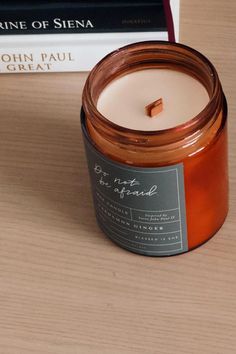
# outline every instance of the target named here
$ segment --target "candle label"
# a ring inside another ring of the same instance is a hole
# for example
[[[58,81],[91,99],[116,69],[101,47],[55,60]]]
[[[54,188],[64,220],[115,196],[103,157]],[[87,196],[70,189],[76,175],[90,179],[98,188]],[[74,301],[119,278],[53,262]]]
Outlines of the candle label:
[[[96,150],[90,140],[83,126],[84,137],[92,188],[96,214],[98,222],[102,230],[114,241],[121,246],[131,251],[145,255],[156,256],[161,256],[172,255],[182,253],[188,251],[186,221],[183,164],[179,164],[158,168],[151,168],[131,167],[127,165],[116,162],[106,157]]]

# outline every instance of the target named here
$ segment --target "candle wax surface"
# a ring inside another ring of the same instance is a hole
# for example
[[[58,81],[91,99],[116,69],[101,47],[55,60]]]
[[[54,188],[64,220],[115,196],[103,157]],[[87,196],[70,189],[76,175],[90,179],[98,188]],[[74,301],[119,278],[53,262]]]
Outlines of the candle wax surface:
[[[136,130],[150,131],[168,129],[182,124],[190,120],[200,113],[209,102],[209,96],[204,86],[198,81],[192,77],[184,73],[167,69],[148,69],[138,71],[128,74],[113,81],[105,87],[98,99],[97,106],[98,111],[107,119],[120,126]],[[145,107],[160,98],[163,98],[163,111],[154,117],[146,116]]]

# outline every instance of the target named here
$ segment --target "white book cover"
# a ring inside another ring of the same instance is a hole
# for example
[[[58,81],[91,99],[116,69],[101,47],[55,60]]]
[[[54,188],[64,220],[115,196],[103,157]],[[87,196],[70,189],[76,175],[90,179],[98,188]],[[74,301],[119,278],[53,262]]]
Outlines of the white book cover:
[[[136,42],[152,40],[168,40],[168,32],[159,32],[131,32],[109,33],[88,33],[48,34],[26,35],[0,35],[0,73],[25,73],[48,72],[62,72],[89,71],[101,59],[110,52],[128,44]],[[175,33],[176,42],[179,38],[179,0],[171,0],[171,4]]]

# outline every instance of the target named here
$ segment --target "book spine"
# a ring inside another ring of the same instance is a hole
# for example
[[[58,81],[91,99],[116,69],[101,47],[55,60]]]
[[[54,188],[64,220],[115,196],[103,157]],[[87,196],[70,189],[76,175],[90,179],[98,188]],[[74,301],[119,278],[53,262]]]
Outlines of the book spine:
[[[167,26],[163,1],[156,1],[133,2],[129,1],[123,2],[101,2],[97,3],[81,2],[45,2],[39,1],[20,4],[16,2],[12,4],[4,5],[0,5],[0,35],[21,34],[27,34],[68,33],[82,33],[105,32],[127,32],[132,31],[136,32],[153,31],[167,31]]]
[[[38,35],[26,36],[22,35],[8,36],[0,36],[0,73],[38,73],[61,72],[65,72],[88,71],[101,59],[110,52],[118,48],[131,43],[148,40],[168,40],[168,34],[166,30],[165,32],[136,32],[114,33],[104,33],[102,37],[99,33],[89,34],[58,34]]]

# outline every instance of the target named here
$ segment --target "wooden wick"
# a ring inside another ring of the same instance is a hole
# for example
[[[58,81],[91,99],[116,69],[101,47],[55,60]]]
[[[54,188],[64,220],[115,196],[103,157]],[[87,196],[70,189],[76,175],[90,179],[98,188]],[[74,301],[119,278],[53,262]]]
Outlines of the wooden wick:
[[[153,102],[145,107],[146,113],[149,117],[153,117],[157,115],[162,112],[163,108],[163,102],[162,98],[159,99]]]

